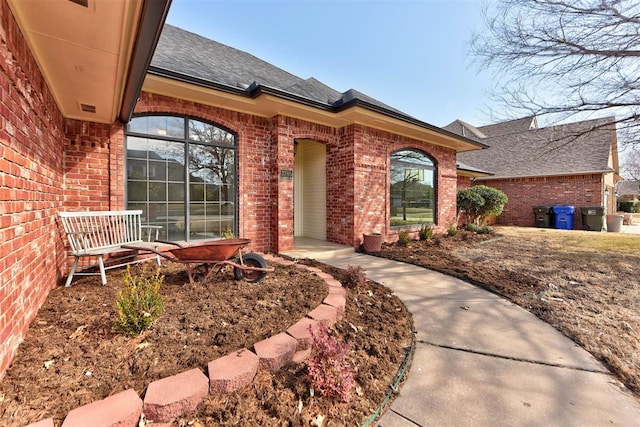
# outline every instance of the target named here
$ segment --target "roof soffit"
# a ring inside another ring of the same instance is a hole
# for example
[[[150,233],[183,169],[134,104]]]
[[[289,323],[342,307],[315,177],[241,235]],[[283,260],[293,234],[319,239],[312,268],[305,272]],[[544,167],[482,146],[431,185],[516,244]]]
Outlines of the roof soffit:
[[[278,90],[261,87],[252,94],[240,88],[222,87],[216,89],[191,83],[188,79],[179,80],[175,78],[148,73],[142,87],[143,91],[186,100],[268,118],[281,115],[339,128],[353,124],[357,124],[396,134],[461,151],[477,150],[485,146],[436,127],[429,129],[417,122],[411,123],[364,106],[365,103],[354,103],[350,105],[343,105],[337,109],[325,104],[299,99],[294,95],[289,99],[286,94]]]
[[[119,111],[140,17],[145,2],[132,0],[88,0],[88,8],[66,0],[8,0],[9,5],[54,98],[64,117],[104,123],[113,123]],[[81,104],[95,107],[95,112],[83,111]]]

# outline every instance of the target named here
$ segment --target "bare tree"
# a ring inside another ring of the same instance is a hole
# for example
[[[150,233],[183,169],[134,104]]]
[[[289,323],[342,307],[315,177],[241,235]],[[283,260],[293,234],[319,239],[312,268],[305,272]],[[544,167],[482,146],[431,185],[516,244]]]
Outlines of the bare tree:
[[[624,162],[621,167],[623,176],[634,181],[640,181],[640,148],[633,147],[635,148],[630,150],[626,153]]]
[[[523,115],[551,116],[552,121],[610,116],[612,123],[616,123],[622,140],[640,146],[640,13],[640,2],[636,0],[499,0],[486,4],[483,11],[487,27],[485,31],[474,35],[471,44],[471,54],[478,69],[492,69],[498,77],[494,94],[511,113]]]

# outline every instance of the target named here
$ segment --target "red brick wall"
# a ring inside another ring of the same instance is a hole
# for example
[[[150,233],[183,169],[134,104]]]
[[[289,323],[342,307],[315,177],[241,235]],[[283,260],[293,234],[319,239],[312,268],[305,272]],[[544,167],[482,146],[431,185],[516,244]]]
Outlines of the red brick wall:
[[[327,240],[350,245],[359,245],[363,233],[372,231],[393,234],[388,225],[388,192],[389,178],[388,165],[390,153],[401,148],[416,148],[429,154],[438,165],[438,214],[437,223],[443,230],[455,221],[455,194],[456,190],[455,151],[438,146],[357,125],[339,129],[282,116],[267,119],[149,93],[143,93],[135,109],[136,114],[156,113],[186,115],[218,124],[237,134],[239,166],[239,234],[253,240],[253,249],[267,251],[285,251],[293,248],[293,181],[280,178],[282,170],[293,170],[293,148],[295,139],[310,139],[327,145]]]
[[[509,200],[502,213],[497,219],[497,223],[502,225],[535,226],[535,220],[533,212],[533,205],[569,205],[577,207],[574,216],[574,229],[582,229],[580,206],[601,206],[603,202],[602,197],[603,179],[601,174],[581,175],[553,177],[524,178],[501,180],[489,180],[483,181],[479,179],[475,182],[476,186],[482,184],[502,190],[508,196]]]
[[[0,353],[0,375],[1,379],[35,315],[52,287],[56,285],[65,257],[60,232],[56,222],[56,215],[63,198],[62,182],[63,178],[63,119],[14,19],[6,2],[2,0],[0,4],[0,252]]]
[[[277,202],[273,204],[274,231],[278,235],[272,250],[285,251],[293,248],[294,216],[293,181],[280,179],[281,170],[294,170],[294,140],[299,139],[310,139],[320,143],[326,144],[327,154],[327,187],[329,187],[332,180],[329,175],[337,172],[330,163],[331,156],[330,152],[335,145],[337,130],[331,127],[283,116],[274,117],[273,125],[274,129],[272,138],[276,162],[274,163],[272,191]],[[327,222],[328,226],[327,233],[327,239],[336,242],[332,228],[334,222],[331,217],[332,207],[338,205],[333,199],[334,193],[327,188]]]
[[[469,188],[472,184],[470,177],[461,176],[457,176],[457,189],[460,190]]]
[[[326,155],[327,159],[326,195],[327,199],[326,217],[327,225],[326,236],[329,241],[353,246],[354,224],[356,220],[355,199],[355,147],[353,143],[355,136],[355,126],[348,126],[337,131],[334,138],[328,143]]]
[[[125,208],[124,191],[124,161],[123,126],[117,123],[112,125],[66,119],[65,124],[65,135],[66,141],[64,155],[65,190],[64,197],[64,210],[71,211],[98,210],[119,210]]]
[[[422,151],[431,157],[437,167],[436,184],[437,188],[436,199],[437,207],[435,229],[442,231],[455,222],[455,205],[457,186],[456,163],[456,154],[454,150],[386,132],[365,127],[358,125],[354,125],[355,162],[354,193],[355,221],[353,230],[348,234],[352,240],[350,244],[356,245],[361,243],[363,233],[382,232],[388,242],[396,239],[397,231],[389,226],[390,207],[389,188],[389,162],[391,153],[401,149],[412,148]]]

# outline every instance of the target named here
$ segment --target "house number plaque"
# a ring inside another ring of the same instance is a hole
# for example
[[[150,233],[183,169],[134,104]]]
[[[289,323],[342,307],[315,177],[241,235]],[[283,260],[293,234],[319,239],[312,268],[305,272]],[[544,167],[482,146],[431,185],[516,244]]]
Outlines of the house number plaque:
[[[291,181],[293,178],[293,170],[281,170],[280,173],[280,179],[286,181]]]

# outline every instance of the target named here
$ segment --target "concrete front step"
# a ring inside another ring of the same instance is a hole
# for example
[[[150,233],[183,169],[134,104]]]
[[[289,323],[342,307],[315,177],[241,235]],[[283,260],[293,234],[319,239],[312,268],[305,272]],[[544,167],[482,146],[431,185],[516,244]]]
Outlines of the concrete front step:
[[[256,375],[259,365],[259,357],[248,349],[244,349],[220,358],[208,363],[208,373],[210,382],[209,389],[209,394],[229,393],[241,388],[251,383]]]
[[[133,427],[137,426],[142,413],[143,403],[137,393],[132,388],[99,401],[93,402],[75,409],[69,412],[61,427],[85,427],[89,426],[94,427]]]
[[[188,411],[195,410],[202,400],[208,395],[209,387],[209,379],[198,369],[192,369],[188,371],[152,382],[148,386],[144,401],[144,411],[148,420],[164,422],[170,421]]]

